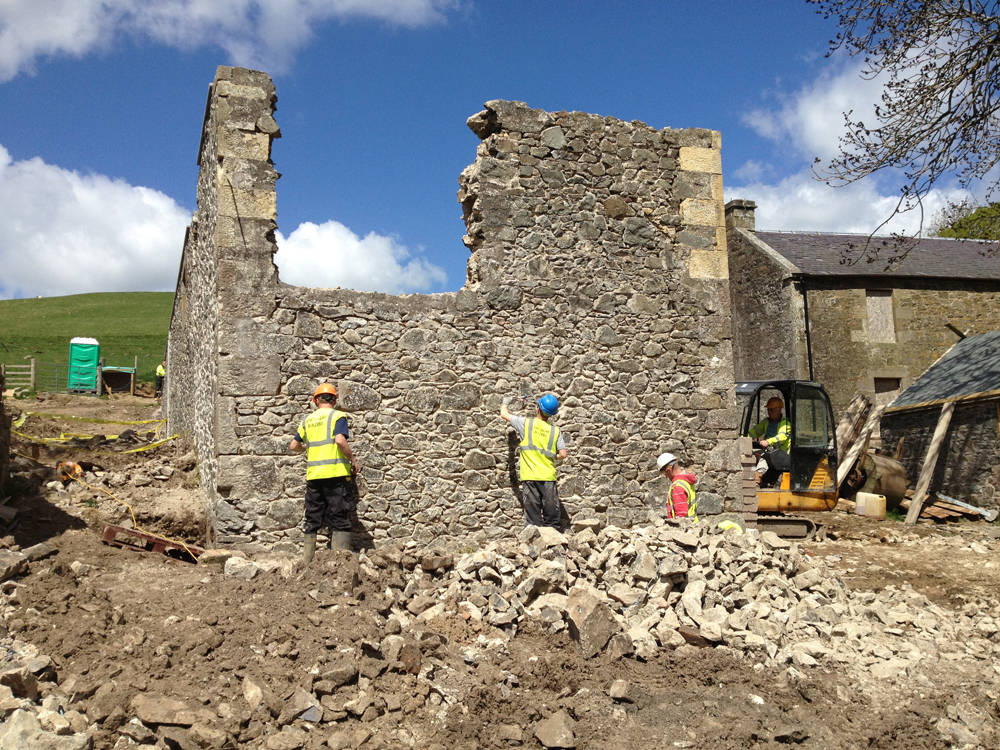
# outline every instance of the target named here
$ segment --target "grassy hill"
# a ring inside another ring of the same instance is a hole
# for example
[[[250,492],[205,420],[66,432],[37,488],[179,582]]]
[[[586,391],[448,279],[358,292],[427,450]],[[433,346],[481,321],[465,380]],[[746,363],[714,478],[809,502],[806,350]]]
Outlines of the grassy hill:
[[[138,355],[138,380],[154,380],[156,367],[165,355],[169,323],[174,294],[167,292],[130,292],[126,293],[99,293],[37,299],[0,300],[0,362],[7,364],[26,364],[25,356],[34,356],[39,363],[67,364],[70,339],[79,336],[96,338],[101,346],[101,355],[109,366],[131,366]]]

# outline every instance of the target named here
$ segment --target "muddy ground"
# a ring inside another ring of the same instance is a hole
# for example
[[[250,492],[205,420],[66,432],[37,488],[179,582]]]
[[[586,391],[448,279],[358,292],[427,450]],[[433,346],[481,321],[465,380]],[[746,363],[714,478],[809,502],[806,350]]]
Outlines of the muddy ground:
[[[411,648],[397,661],[386,660],[377,647],[393,630],[380,592],[402,583],[401,550],[376,550],[360,565],[357,557],[321,549],[309,569],[285,558],[273,571],[247,581],[223,573],[219,565],[193,565],[160,555],[125,551],[100,543],[102,526],[131,518],[119,502],[83,487],[64,491],[34,483],[22,472],[9,505],[19,511],[2,544],[15,550],[50,542],[58,552],[37,562],[7,590],[5,617],[7,660],[32,647],[52,659],[58,685],[44,687],[64,694],[71,708],[84,714],[96,748],[128,747],[121,731],[135,714],[135,696],[180,700],[206,731],[182,737],[161,730],[161,747],[372,748],[420,747],[463,748],[541,747],[534,734],[539,722],[562,710],[570,714],[577,748],[939,748],[962,745],[939,730],[942,717],[958,722],[962,711],[995,718],[997,686],[992,660],[964,661],[910,684],[861,689],[836,661],[810,668],[766,667],[726,647],[662,649],[650,661],[601,655],[584,661],[565,632],[552,635],[530,625],[515,634],[457,617],[416,624],[399,634]],[[917,527],[918,544],[901,524],[830,513],[828,539],[804,545],[807,552],[833,562],[850,588],[875,591],[908,584],[942,606],[958,610],[972,602],[995,609],[1000,565],[980,541],[994,539],[997,529],[983,523]],[[126,479],[114,494],[135,507],[140,526],[195,544],[205,543],[192,462],[171,444],[143,453],[111,456],[42,447],[38,462],[53,467],[57,460],[91,461],[101,472],[165,477],[141,488]],[[155,402],[128,397],[107,401],[58,397],[31,410],[128,420],[155,418]],[[289,718],[291,709],[304,693],[322,697],[315,722]],[[68,428],[55,420],[35,420],[31,434],[52,436]],[[612,700],[608,689],[619,678],[632,685],[632,700]],[[71,431],[96,433],[113,425],[74,425]],[[30,456],[30,444],[16,437],[13,449]],[[353,676],[345,660],[361,665]]]

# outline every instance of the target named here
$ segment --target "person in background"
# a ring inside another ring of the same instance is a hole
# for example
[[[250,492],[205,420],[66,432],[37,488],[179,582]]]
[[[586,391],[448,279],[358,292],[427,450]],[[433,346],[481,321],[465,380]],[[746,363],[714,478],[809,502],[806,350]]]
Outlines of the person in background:
[[[672,519],[689,517],[698,523],[695,485],[696,479],[695,474],[680,467],[678,458],[669,452],[660,455],[657,459],[657,468],[660,474],[671,482],[670,487],[668,505],[668,517]]]
[[[165,360],[156,368],[155,391],[155,397],[161,397],[162,395],[164,382],[166,374]]]

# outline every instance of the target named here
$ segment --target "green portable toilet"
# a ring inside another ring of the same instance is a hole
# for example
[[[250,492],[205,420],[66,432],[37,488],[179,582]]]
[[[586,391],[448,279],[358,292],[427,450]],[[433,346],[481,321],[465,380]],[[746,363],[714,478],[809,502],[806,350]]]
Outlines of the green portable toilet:
[[[71,340],[69,356],[68,381],[67,387],[69,391],[97,392],[97,378],[100,355],[100,344],[95,338],[77,337]]]

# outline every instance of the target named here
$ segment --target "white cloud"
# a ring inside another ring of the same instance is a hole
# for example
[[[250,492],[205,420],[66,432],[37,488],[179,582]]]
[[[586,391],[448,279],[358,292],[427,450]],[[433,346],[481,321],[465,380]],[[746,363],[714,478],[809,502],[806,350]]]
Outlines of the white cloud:
[[[382,236],[372,232],[362,238],[337,221],[328,221],[319,225],[309,222],[303,223],[286,238],[279,232],[277,236],[278,251],[275,258],[281,280],[291,284],[319,288],[341,287],[363,291],[376,291],[397,294],[407,291],[424,291],[447,282],[446,272],[422,258],[410,258],[410,251],[391,237]]]
[[[757,228],[763,230],[809,231],[866,234],[875,231],[883,221],[891,215],[896,206],[899,196],[881,194],[875,181],[867,180],[842,187],[833,188],[815,179],[811,171],[805,170],[772,184],[758,182],[739,187],[728,187],[725,191],[725,200],[750,199],[757,203],[755,214]],[[927,230],[931,218],[949,201],[957,201],[968,194],[964,190],[934,190],[924,199],[923,230]],[[920,230],[921,217],[918,209],[896,215],[879,233],[902,232],[912,235]]]
[[[839,152],[839,139],[844,133],[844,113],[852,110],[851,121],[874,122],[874,107],[880,100],[883,88],[880,79],[867,80],[861,77],[862,63],[852,62],[824,72],[814,81],[792,95],[779,94],[780,107],[776,109],[756,109],[743,116],[742,121],[760,135],[782,145],[791,145],[799,155],[810,159],[818,157],[825,162]]]
[[[232,63],[279,72],[287,68],[296,53],[313,35],[312,29],[323,22],[369,19],[410,28],[442,21],[446,10],[456,7],[461,0],[0,0],[0,83],[24,71],[31,71],[39,57],[50,55],[80,56],[108,44],[124,33],[186,49],[214,43],[226,50]]]
[[[885,195],[882,188],[893,181],[891,172],[834,189],[817,178],[810,164],[816,156],[820,158],[819,170],[841,151],[839,140],[845,131],[844,113],[852,110],[851,121],[874,122],[874,107],[880,100],[883,89],[881,80],[867,80],[861,77],[862,62],[849,61],[821,73],[818,78],[791,95],[777,95],[779,106],[773,110],[757,109],[743,116],[743,122],[760,135],[777,143],[786,154],[790,149],[793,160],[801,158],[801,169],[776,182],[764,181],[770,173],[767,165],[750,160],[732,174],[745,185],[728,186],[725,191],[727,201],[736,198],[751,199],[757,203],[756,224],[759,229],[853,233],[867,234],[876,231],[880,233],[901,232],[911,235],[926,230],[933,216],[949,201],[958,201],[969,195],[965,191],[944,187],[934,189],[923,199],[923,217],[919,207],[896,215],[884,227],[880,224],[894,214],[900,195],[894,190]]]
[[[191,215],[165,194],[100,175],[84,175],[50,165],[37,158],[13,163],[8,151],[0,147],[0,298],[43,295],[50,296],[103,291],[174,290],[185,229]]]

